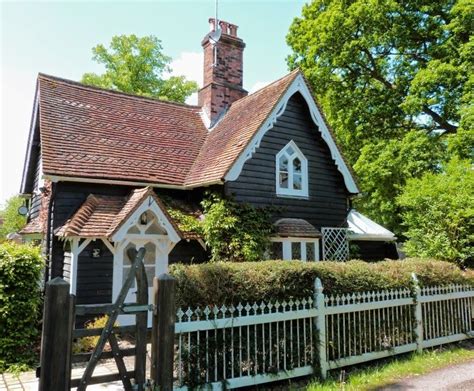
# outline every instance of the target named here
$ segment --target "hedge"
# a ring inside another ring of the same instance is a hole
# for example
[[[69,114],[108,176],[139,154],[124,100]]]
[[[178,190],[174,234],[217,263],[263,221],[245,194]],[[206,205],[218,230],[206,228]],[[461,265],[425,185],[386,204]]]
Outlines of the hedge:
[[[26,245],[20,245],[6,242],[0,245],[0,372],[10,369],[21,368],[34,364],[34,346],[37,341],[38,333],[38,317],[40,313],[41,296],[40,291],[40,279],[44,264],[38,248]]]
[[[336,262],[322,262],[308,263],[292,261],[270,261],[235,263],[223,262],[189,265],[175,264],[170,267],[170,272],[177,280],[177,305],[182,307],[244,303],[265,300],[287,300],[312,296],[315,277],[322,279],[325,294],[340,294],[356,292],[402,288],[412,288],[411,272],[416,273],[421,286],[443,285],[453,283],[474,285],[474,272],[470,271],[464,272],[451,263],[427,259],[408,259],[403,261],[384,261],[377,263],[367,263],[362,261]]]

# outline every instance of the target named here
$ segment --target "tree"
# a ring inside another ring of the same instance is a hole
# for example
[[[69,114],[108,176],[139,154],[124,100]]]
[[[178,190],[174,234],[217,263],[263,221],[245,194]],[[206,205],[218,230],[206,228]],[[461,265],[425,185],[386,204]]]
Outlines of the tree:
[[[398,203],[402,208],[407,240],[405,248],[409,255],[425,257],[434,257],[439,259],[457,262],[462,265],[474,261],[474,171],[469,161],[455,158],[448,163],[441,174],[426,173],[420,178],[410,179],[402,193],[398,198]]]
[[[370,214],[374,219],[384,226],[391,227],[398,236],[404,235],[401,225],[402,219],[399,206],[394,200],[394,196],[401,193],[408,179],[420,177],[426,172],[437,172],[440,168],[438,163],[444,155],[444,148],[431,137],[422,132],[408,132],[402,139],[392,139],[366,144],[361,150],[361,154],[354,167],[358,173],[370,173],[370,175],[360,175],[360,185],[365,190],[358,203],[358,207],[362,213]]]
[[[395,207],[386,208],[402,190],[407,179],[423,174],[424,170],[436,170],[444,156],[437,151],[447,147],[449,153],[472,158],[474,113],[472,105],[474,80],[472,73],[474,62],[472,32],[474,28],[474,12],[472,0],[403,0],[316,0],[302,8],[302,16],[293,21],[286,39],[293,52],[288,58],[289,68],[300,67],[313,87],[349,161],[355,168],[365,195],[357,204],[371,216],[390,223],[388,227],[397,231],[396,222],[400,220]],[[390,159],[396,148],[404,149],[404,155],[411,163],[420,160],[417,170],[394,171],[401,162],[395,164],[390,174],[391,192],[386,191],[386,181],[377,182],[377,177],[388,169],[386,159]],[[397,146],[415,138],[421,140],[420,132],[429,138],[429,147],[436,151],[431,157],[426,152],[420,157],[408,150],[409,144]],[[407,135],[412,133],[417,135],[407,139]],[[370,198],[375,192],[378,197]]]
[[[104,74],[98,75],[94,73],[85,73],[82,78],[82,82],[86,84],[120,91],[128,93],[184,103],[187,97],[197,90],[197,83],[193,81],[188,81],[182,76],[174,76],[164,79],[164,74],[171,72],[170,66],[171,58],[163,54],[161,41],[154,36],[139,37],[132,35],[113,36],[109,50],[100,44],[92,49],[94,61],[104,65],[106,70]]]
[[[26,217],[19,214],[18,211],[19,207],[23,205],[23,199],[17,196],[13,196],[6,201],[4,206],[2,210],[0,210],[0,218],[3,219],[3,223],[0,226],[0,240],[5,239],[8,234],[16,232],[20,230],[26,223]]]

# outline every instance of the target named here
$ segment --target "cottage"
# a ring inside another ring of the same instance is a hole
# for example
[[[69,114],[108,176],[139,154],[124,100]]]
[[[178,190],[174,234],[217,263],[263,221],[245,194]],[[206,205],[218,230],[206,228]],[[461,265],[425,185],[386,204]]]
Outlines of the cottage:
[[[127,258],[127,249],[145,246],[147,250],[145,264],[149,278],[166,271],[168,264],[175,262],[205,262],[208,258],[205,242],[193,232],[183,232],[170,215],[168,205],[172,204],[197,217],[204,190],[210,188],[228,197],[257,206],[278,206],[274,219],[276,233],[272,240],[271,257],[310,261],[347,258],[348,239],[355,241],[367,259],[393,256],[393,234],[353,210],[350,202],[359,192],[359,188],[303,75],[297,70],[250,95],[243,88],[243,52],[246,44],[237,36],[237,26],[221,21],[222,36],[214,47],[207,34],[202,42],[204,53],[204,86],[199,92],[198,106],[172,103],[96,88],[44,74],[38,76],[36,93],[21,188],[21,193],[30,200],[28,223],[21,233],[27,238],[42,240],[47,260],[46,278],[61,276],[68,280],[79,304],[110,302],[117,296],[130,264]],[[211,33],[216,22],[211,19]]]

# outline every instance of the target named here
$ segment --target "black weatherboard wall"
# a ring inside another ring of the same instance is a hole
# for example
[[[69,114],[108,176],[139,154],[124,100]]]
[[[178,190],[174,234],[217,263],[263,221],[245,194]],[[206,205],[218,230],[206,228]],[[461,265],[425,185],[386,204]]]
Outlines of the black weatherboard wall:
[[[331,227],[337,227],[344,226],[347,213],[348,194],[341,174],[338,170],[332,158],[328,147],[311,118],[307,104],[303,97],[298,92],[290,99],[284,112],[278,119],[274,127],[267,132],[263,138],[259,147],[250,159],[246,162],[240,175],[236,181],[226,183],[226,193],[235,197],[237,201],[246,202],[259,207],[272,205],[281,208],[281,212],[274,218],[288,217],[305,219],[319,229],[326,226]],[[309,195],[307,199],[283,197],[276,195],[276,167],[275,158],[277,153],[292,140],[295,142],[308,160],[309,190]]]

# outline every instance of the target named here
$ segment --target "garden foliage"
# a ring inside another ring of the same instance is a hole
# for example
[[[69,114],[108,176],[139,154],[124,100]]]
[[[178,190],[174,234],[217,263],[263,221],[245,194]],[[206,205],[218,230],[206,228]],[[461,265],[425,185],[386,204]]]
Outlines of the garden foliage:
[[[314,291],[314,281],[317,276],[322,280],[325,294],[336,294],[412,287],[411,272],[416,272],[421,286],[443,285],[453,283],[474,284],[474,273],[461,271],[457,266],[450,263],[428,259],[409,259],[402,261],[384,261],[377,263],[368,263],[360,261],[338,262],[325,261],[309,263],[290,261],[268,261],[239,263],[219,262],[195,265],[174,264],[170,267],[171,273],[177,280],[177,305],[189,307],[212,305],[234,304],[247,302],[304,298],[312,296]]]
[[[288,59],[289,68],[300,68],[312,86],[344,152],[359,178],[362,194],[356,202],[357,209],[401,236],[399,209],[394,201],[410,178],[420,177],[426,172],[437,172],[441,163],[456,155],[472,159],[474,136],[473,74],[474,58],[473,54],[474,8],[472,0],[412,0],[402,1],[382,0],[378,1],[356,0],[314,0],[303,6],[301,16],[294,19],[287,36],[287,41],[292,51]]]
[[[419,179],[413,179],[409,181],[398,201],[402,208],[408,240],[405,246],[405,251],[410,255],[416,255],[424,257],[432,257],[443,260],[456,262],[464,266],[472,266],[474,258],[474,249],[472,245],[474,241],[474,173],[470,162],[454,159],[448,163],[443,171],[439,174],[427,173]]]
[[[3,222],[0,226],[0,242],[6,239],[6,236],[11,233],[18,232],[26,223],[26,217],[19,214],[18,209],[24,204],[24,200],[17,196],[13,196],[5,202],[4,207],[0,211],[0,216],[3,220]]]
[[[219,194],[208,192],[201,204],[205,215],[204,219],[200,220],[185,214],[176,209],[168,209],[171,216],[178,221],[179,228],[184,232],[192,231],[202,236],[210,251],[212,261],[224,260],[233,262],[250,261],[257,261],[264,258],[264,254],[269,244],[269,239],[274,227],[271,220],[273,208],[256,208],[248,204],[237,202],[231,199],[222,198]]]
[[[40,312],[41,297],[40,290],[40,280],[43,268],[43,261],[38,248],[10,243],[2,243],[0,247],[0,371],[2,371],[20,366],[32,365],[34,361],[34,344],[38,335],[38,319]]]

